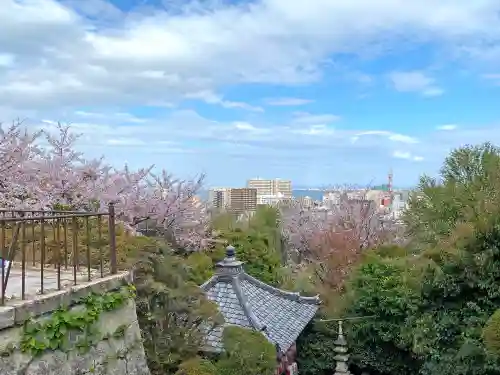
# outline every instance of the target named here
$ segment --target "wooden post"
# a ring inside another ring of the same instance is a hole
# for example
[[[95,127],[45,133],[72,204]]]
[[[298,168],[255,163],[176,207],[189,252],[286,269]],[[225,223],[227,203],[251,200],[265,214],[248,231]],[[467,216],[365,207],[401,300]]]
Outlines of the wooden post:
[[[115,219],[115,210],[114,203],[110,202],[108,207],[109,221],[109,236],[110,258],[110,266],[111,274],[117,274],[117,265],[116,242]]]

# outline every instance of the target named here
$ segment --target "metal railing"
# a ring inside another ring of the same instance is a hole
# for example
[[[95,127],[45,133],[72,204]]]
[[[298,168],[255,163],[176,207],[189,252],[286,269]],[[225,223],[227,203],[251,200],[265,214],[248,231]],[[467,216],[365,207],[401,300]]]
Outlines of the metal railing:
[[[8,210],[0,209],[0,250],[1,294],[0,307],[6,303],[8,282],[15,283],[14,287],[20,288],[20,298],[24,300],[27,295],[42,294],[49,289],[61,290],[65,285],[77,285],[79,281],[91,281],[93,277],[104,277],[105,275],[117,273],[116,235],[114,205],[110,204],[106,212]],[[52,283],[52,288],[46,286]]]

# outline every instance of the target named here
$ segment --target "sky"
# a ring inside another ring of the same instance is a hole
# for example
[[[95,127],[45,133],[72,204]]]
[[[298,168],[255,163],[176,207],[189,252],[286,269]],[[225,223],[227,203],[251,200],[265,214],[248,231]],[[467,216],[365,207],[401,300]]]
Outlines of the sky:
[[[422,174],[436,175],[446,155],[457,146],[486,142],[500,143],[500,0],[307,0],[226,1],[222,0],[0,0],[0,121],[7,123],[20,118],[29,129],[53,129],[56,122],[69,123],[80,136],[78,147],[89,158],[103,155],[112,165],[139,168],[154,164],[156,169],[164,169],[183,179],[205,172],[208,186],[244,186],[246,180],[254,177],[291,179],[295,186],[319,186],[333,184],[374,184],[386,182],[388,171],[393,170],[395,186],[413,186]]]

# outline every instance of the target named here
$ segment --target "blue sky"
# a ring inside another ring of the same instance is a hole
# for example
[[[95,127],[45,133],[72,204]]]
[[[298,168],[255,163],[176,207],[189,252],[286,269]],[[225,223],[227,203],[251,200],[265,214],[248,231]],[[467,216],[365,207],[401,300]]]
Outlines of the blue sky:
[[[306,2],[284,0],[240,1],[209,0],[189,1],[166,0],[3,0],[0,12],[0,119],[6,123],[21,117],[30,128],[52,129],[57,121],[71,124],[82,136],[77,146],[89,157],[103,156],[116,167],[126,163],[135,168],[154,164],[182,178],[206,172],[208,185],[242,186],[249,177],[289,178],[298,186],[383,183],[392,168],[396,186],[412,186],[422,173],[436,174],[447,152],[460,145],[488,141],[500,143],[499,109],[500,89],[500,1],[421,0],[415,3],[402,0],[310,0]]]

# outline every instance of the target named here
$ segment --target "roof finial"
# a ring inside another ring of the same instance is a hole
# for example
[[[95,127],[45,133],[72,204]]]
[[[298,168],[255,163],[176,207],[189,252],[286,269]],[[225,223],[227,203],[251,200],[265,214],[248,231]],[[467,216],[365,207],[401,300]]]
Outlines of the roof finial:
[[[350,375],[348,367],[348,361],[349,357],[347,343],[343,333],[343,321],[339,319],[338,324],[338,336],[334,343],[335,345],[334,351],[337,353],[334,358],[336,361],[336,366],[334,375]]]
[[[229,258],[234,258],[235,256],[235,248],[233,246],[229,245],[226,248],[226,257]]]
[[[219,275],[223,275],[234,276],[239,274],[244,271],[242,266],[243,262],[237,260],[235,254],[236,252],[233,246],[230,245],[226,247],[226,255],[222,262],[217,262],[216,271]]]

